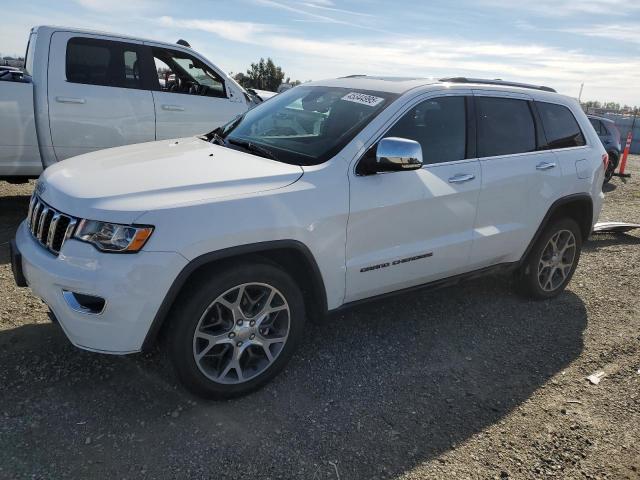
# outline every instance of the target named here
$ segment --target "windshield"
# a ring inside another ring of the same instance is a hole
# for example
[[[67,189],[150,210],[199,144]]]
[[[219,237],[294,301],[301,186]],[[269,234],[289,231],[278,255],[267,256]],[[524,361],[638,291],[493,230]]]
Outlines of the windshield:
[[[270,152],[271,157],[280,161],[300,165],[310,165],[322,163],[332,157],[341,149],[397,96],[386,92],[368,91],[344,88],[317,86],[300,86],[273,97],[239,118],[233,120],[221,129],[215,132],[228,143],[247,147],[254,151],[257,147]]]

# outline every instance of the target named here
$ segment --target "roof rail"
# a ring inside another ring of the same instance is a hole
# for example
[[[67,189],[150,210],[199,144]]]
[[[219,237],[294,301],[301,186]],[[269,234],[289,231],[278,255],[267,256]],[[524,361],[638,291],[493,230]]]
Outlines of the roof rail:
[[[449,78],[442,78],[438,80],[442,82],[459,83],[472,83],[494,85],[509,86],[539,90],[556,93],[556,90],[550,87],[523,83],[506,81],[499,79],[485,79],[462,77],[451,77]]]
[[[368,75],[362,74],[352,74],[350,75],[345,76],[341,77],[337,77],[340,78],[352,78],[365,77]]]

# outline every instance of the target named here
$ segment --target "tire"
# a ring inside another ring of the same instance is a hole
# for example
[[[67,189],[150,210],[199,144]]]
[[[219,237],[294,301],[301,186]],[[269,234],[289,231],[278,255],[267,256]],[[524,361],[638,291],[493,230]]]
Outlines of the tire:
[[[170,357],[178,378],[187,389],[200,396],[213,399],[225,399],[245,395],[260,388],[276,376],[289,361],[301,337],[305,322],[305,313],[303,297],[298,287],[289,275],[271,264],[253,263],[226,268],[209,276],[202,275],[191,284],[187,294],[182,296],[172,310],[167,339]]]
[[[517,278],[517,286],[519,291],[528,298],[539,299],[547,299],[555,297],[561,293],[572,278],[579,261],[582,245],[582,235],[579,226],[573,219],[564,218],[555,221],[546,227],[526,258]],[[558,247],[554,256],[552,239],[554,239]],[[566,238],[567,242],[563,251],[563,243]],[[573,242],[574,247],[570,247]]]
[[[619,160],[618,155],[614,152],[609,152],[609,161],[607,165],[607,169],[605,170],[605,174],[603,184],[605,184],[609,182],[613,176],[618,165]]]

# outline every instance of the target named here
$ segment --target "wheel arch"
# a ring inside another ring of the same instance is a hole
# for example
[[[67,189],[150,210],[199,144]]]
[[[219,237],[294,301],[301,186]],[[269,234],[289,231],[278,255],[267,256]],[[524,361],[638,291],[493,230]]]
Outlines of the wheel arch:
[[[555,201],[550,207],[544,217],[520,260],[521,265],[525,262],[527,257],[547,226],[556,219],[567,217],[574,219],[578,224],[580,228],[583,240],[587,239],[591,233],[593,222],[593,201],[590,195],[583,193],[565,196]]]
[[[232,247],[204,254],[190,261],[180,272],[174,280],[154,318],[143,343],[141,350],[148,351],[155,345],[159,335],[165,326],[167,318],[174,304],[190,281],[216,267],[224,267],[240,261],[256,260],[274,264],[292,276],[302,291],[304,298],[308,317],[319,318],[325,315],[327,311],[327,299],[325,286],[321,273],[313,255],[306,245],[296,240],[276,240]]]

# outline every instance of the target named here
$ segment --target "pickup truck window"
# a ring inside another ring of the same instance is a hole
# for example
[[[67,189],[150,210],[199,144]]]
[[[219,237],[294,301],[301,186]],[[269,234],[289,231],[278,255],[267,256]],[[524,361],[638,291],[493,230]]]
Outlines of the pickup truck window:
[[[25,62],[24,73],[27,75],[33,75],[33,70],[34,60],[33,58],[35,47],[37,35],[36,33],[31,33],[29,39],[26,53],[25,58]]]
[[[71,38],[67,44],[66,61],[66,73],[67,81],[75,83],[141,89],[143,85],[140,70],[140,65],[138,49],[136,45],[119,42],[85,38]]]
[[[227,98],[224,82],[222,78],[199,60],[183,52],[163,48],[151,47],[159,81],[157,89],[166,92]]]
[[[398,96],[385,92],[321,86],[298,86],[272,98],[249,111],[240,119],[236,119],[214,133],[228,144],[256,146],[262,150],[268,150],[272,157],[282,162],[300,165],[312,165],[325,162],[339,152],[360,131]]]

